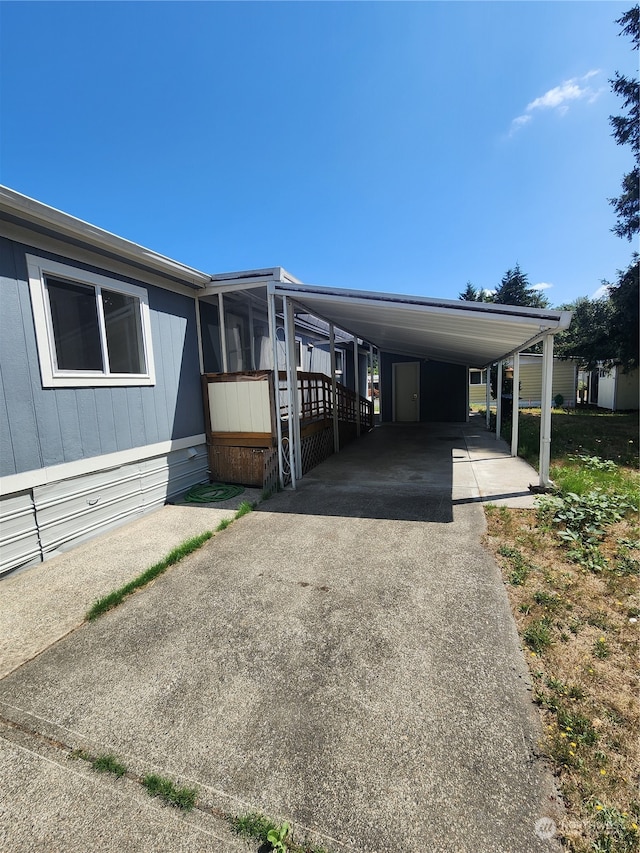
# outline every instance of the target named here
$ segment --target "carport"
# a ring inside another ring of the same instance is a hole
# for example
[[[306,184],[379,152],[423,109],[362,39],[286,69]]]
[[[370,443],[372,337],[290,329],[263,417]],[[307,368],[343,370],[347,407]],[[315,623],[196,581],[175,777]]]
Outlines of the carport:
[[[353,344],[355,395],[361,395],[362,379],[358,365],[366,358],[372,388],[374,350],[381,359],[387,354],[399,363],[392,368],[402,367],[401,362],[409,363],[457,366],[461,370],[498,366],[498,389],[502,383],[502,362],[512,357],[514,388],[519,388],[519,353],[541,341],[543,349],[542,411],[539,459],[539,484],[543,489],[550,484],[549,469],[551,434],[551,406],[554,335],[569,327],[571,312],[503,305],[436,299],[405,295],[322,287],[304,284],[280,268],[215,276],[198,298],[219,300],[221,338],[225,335],[223,297],[238,291],[253,294],[266,308],[272,352],[270,367],[278,364],[278,344],[283,345],[286,377],[286,406],[289,412],[288,463],[283,460],[281,435],[278,439],[280,478],[283,482],[283,465],[290,464],[293,488],[301,475],[301,441],[298,419],[293,416],[302,406],[297,376],[295,330],[297,318],[311,316],[326,322],[331,356],[331,407],[337,419],[335,330],[349,336]],[[518,434],[518,394],[513,394],[511,454],[517,456]],[[500,434],[502,415],[501,395],[497,397],[496,437]],[[489,386],[487,382],[487,429],[489,425]],[[335,451],[339,449],[336,427]],[[463,408],[467,417],[468,397]]]
[[[330,325],[330,336],[336,326],[375,347],[380,353],[387,352],[425,360],[485,369],[498,364],[498,388],[501,387],[502,361],[513,356],[514,388],[518,388],[520,352],[541,341],[543,345],[543,374],[539,480],[541,487],[548,487],[551,434],[551,387],[554,335],[570,326],[571,312],[527,308],[515,306],[433,299],[394,294],[328,288],[275,280],[268,285],[269,300],[282,299],[284,313],[300,310],[325,319]],[[518,396],[513,394],[511,455],[517,456],[518,432]],[[500,435],[501,400],[498,394],[496,435]],[[489,424],[489,402],[487,398],[487,428]]]

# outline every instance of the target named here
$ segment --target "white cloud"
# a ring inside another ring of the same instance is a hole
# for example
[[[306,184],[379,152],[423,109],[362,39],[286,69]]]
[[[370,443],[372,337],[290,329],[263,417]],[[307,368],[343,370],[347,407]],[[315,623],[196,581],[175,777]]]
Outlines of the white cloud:
[[[603,298],[607,296],[609,291],[609,286],[604,284],[603,284],[592,294],[591,299],[598,299]]]
[[[531,288],[532,290],[541,291],[546,290],[552,288],[554,285],[551,283],[542,282],[534,285],[533,284]]]
[[[601,88],[594,90],[590,85],[585,85],[588,80],[599,74],[600,70],[591,70],[581,77],[572,78],[549,90],[528,104],[524,113],[511,121],[510,137],[531,120],[535,111],[551,109],[563,116],[569,109],[569,104],[574,101],[586,99],[588,103],[593,103],[605,89]]]

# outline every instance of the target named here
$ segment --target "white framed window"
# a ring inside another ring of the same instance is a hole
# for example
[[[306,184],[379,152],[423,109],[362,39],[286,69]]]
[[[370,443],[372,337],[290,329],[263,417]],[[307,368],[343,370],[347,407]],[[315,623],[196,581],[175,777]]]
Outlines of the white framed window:
[[[296,366],[297,370],[302,370],[303,365],[302,360],[302,338],[295,338],[295,354]]]
[[[335,349],[335,371],[336,375],[342,375],[344,368],[344,354],[343,350]]]
[[[469,380],[471,385],[486,385],[486,370],[470,369],[469,374]]]
[[[155,384],[148,296],[145,288],[58,262],[27,254],[28,275],[43,387],[138,386]]]

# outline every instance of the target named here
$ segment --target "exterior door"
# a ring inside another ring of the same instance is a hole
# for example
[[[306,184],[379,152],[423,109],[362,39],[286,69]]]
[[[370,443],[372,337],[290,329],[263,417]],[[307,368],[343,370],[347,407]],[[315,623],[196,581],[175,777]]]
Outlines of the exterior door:
[[[420,375],[420,362],[401,362],[393,364],[394,406],[394,421],[401,422],[418,422],[420,409],[419,393]]]

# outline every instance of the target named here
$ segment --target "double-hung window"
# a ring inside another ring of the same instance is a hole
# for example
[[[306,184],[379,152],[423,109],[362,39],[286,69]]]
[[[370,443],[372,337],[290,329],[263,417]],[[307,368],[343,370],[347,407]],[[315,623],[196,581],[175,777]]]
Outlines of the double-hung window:
[[[67,265],[28,255],[27,261],[43,387],[73,387],[107,385],[150,385],[155,384],[147,291],[142,287]]]

